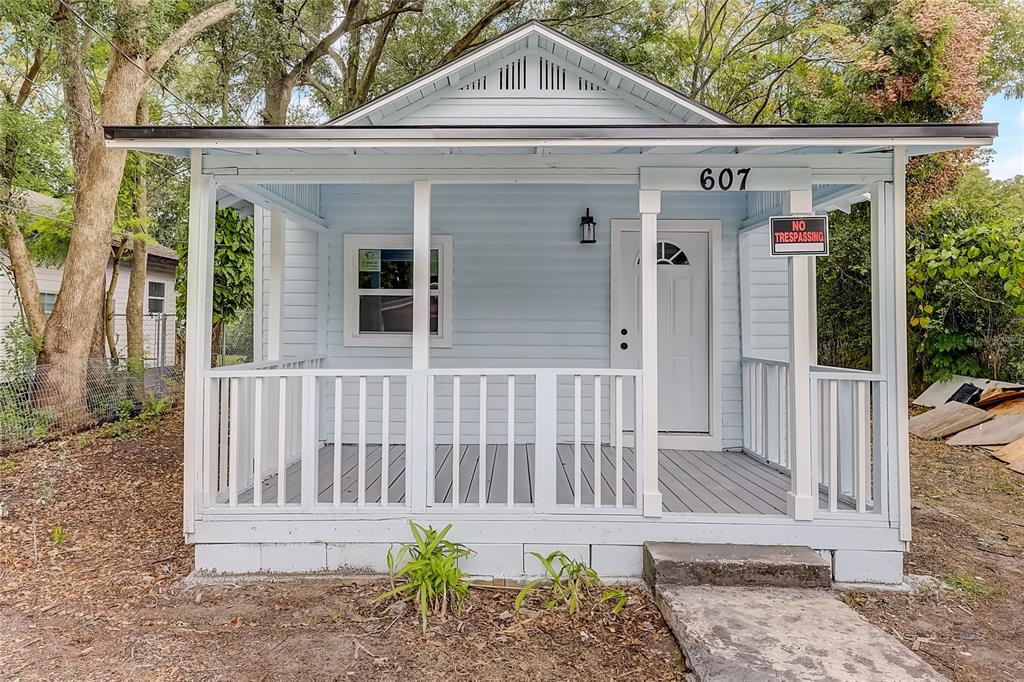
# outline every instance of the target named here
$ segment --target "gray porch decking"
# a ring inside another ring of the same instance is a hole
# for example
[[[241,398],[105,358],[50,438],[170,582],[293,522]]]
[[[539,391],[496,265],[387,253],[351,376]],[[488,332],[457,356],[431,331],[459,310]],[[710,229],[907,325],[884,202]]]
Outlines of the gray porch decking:
[[[665,511],[669,513],[786,514],[790,476],[743,453],[661,449],[659,479]],[[488,504],[503,505],[507,504],[506,445],[487,446],[487,467],[486,496]],[[515,450],[514,503],[532,503],[535,477],[533,445],[518,445]],[[460,501],[467,504],[477,504],[479,492],[478,447],[464,444],[460,449]],[[452,500],[452,445],[437,445],[435,449],[435,498],[438,504],[450,504]],[[388,499],[396,505],[405,501],[405,445],[392,445],[390,449]],[[573,504],[573,447],[568,444],[558,444],[559,460],[556,497],[557,504]],[[357,502],[357,446],[346,444],[342,450],[341,503],[348,504]],[[368,445],[366,459],[366,504],[379,504],[381,497],[381,445]],[[325,446],[319,452],[318,501],[330,504],[333,499],[333,446]],[[602,449],[601,506],[614,507],[615,448],[605,444]],[[594,472],[593,445],[583,445],[581,504],[592,505],[594,500],[593,476]],[[634,450],[623,447],[623,505],[634,505]],[[294,462],[286,469],[285,494],[286,503],[299,503],[302,462]],[[276,473],[263,480],[262,504],[276,504],[277,478]],[[239,502],[245,504],[253,502],[250,488],[239,493]],[[822,492],[821,501],[827,504],[827,498]]]

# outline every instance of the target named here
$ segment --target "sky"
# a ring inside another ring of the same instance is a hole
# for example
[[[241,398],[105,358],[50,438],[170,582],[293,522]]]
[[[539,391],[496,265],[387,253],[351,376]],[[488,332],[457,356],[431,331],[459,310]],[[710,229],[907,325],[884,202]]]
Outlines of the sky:
[[[999,134],[994,143],[995,155],[988,168],[990,174],[997,179],[1006,179],[1024,173],[1024,99],[1005,99],[1001,94],[990,98],[984,106],[982,118],[987,122],[995,122],[999,124]]]

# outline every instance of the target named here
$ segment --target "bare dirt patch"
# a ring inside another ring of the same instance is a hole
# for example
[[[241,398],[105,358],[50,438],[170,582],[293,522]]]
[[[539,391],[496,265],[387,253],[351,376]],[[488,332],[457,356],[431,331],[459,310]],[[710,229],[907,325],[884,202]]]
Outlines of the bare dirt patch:
[[[385,587],[379,582],[327,579],[186,588],[180,581],[191,569],[192,553],[181,537],[181,417],[172,413],[116,440],[104,428],[1,458],[0,463],[0,679],[149,680],[332,680],[467,679],[482,680],[615,679],[674,680],[682,677],[677,645],[643,589],[631,587],[629,603],[621,615],[613,615],[608,604],[592,603],[573,619],[560,611],[511,614],[514,591],[473,588],[461,618],[434,619],[425,638],[413,609],[394,610],[373,600]]]
[[[981,449],[952,447],[945,444],[912,438],[911,457],[914,537],[905,565],[906,573],[933,576],[938,580],[928,581],[913,594],[848,593],[844,599],[875,624],[896,635],[942,673],[956,681],[1024,680],[1024,476],[1011,472]]]

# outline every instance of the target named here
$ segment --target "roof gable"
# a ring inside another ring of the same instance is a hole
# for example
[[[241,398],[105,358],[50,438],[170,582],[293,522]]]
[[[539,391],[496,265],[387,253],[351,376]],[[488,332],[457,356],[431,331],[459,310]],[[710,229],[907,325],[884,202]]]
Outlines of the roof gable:
[[[334,125],[468,125],[567,124],[622,125],[678,123],[695,124],[729,124],[733,121],[540,23],[531,22],[482,45],[454,61],[435,70],[330,122]]]

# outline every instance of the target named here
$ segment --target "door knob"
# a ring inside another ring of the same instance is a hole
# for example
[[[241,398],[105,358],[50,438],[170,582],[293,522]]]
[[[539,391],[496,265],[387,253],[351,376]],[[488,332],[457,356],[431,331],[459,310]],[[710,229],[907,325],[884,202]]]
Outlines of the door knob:
[[[620,344],[620,348],[623,350],[629,349],[628,348],[628,344],[625,342],[624,342]]]
[[[623,335],[624,336],[628,334],[628,330],[624,328],[623,327],[620,331],[621,335]]]

